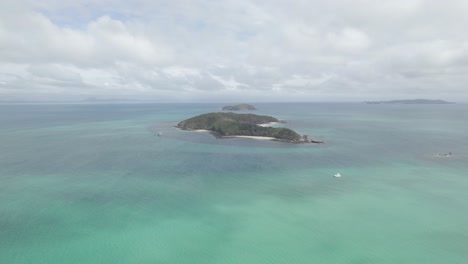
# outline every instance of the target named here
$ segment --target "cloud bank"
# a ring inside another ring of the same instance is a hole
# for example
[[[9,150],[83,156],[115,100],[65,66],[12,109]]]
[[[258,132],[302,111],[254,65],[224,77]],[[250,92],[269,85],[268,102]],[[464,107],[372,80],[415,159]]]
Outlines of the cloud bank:
[[[257,1],[253,0],[195,1],[105,0],[101,1],[77,0],[12,1],[4,0],[0,12],[0,100],[81,100],[85,98],[123,98],[168,101],[333,101],[420,97],[459,100],[468,96],[468,2],[463,0],[412,0],[376,1],[369,0],[293,1]]]

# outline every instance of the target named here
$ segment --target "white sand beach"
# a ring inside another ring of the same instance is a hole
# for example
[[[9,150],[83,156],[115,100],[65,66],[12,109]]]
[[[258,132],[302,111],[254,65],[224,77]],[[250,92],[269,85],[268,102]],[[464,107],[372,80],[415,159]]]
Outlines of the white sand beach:
[[[268,122],[270,123],[258,124],[258,126],[265,127],[269,127],[273,125],[278,124],[278,122]]]
[[[265,140],[273,140],[277,139],[273,137],[253,136],[250,136],[236,135],[234,136],[222,136],[222,138],[243,138],[248,139]],[[210,133],[213,131],[202,129],[198,129],[196,130],[188,130],[191,132],[206,133]]]
[[[265,140],[275,140],[275,138],[274,137],[270,137],[254,136],[245,136],[240,135],[236,136],[225,136],[222,138],[244,138],[248,139]]]

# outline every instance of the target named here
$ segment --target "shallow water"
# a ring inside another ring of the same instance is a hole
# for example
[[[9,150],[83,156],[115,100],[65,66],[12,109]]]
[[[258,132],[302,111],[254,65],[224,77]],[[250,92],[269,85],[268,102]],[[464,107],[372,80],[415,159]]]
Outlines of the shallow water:
[[[218,110],[223,104],[58,105],[0,105],[0,263],[339,263],[468,263],[468,147],[467,105],[384,105],[313,103],[279,104],[256,104],[258,112],[286,120],[285,126],[328,143],[303,145],[244,139],[217,139],[208,134],[179,131],[172,126],[194,115]],[[453,157],[437,157],[433,155],[453,152]],[[338,171],[344,176],[338,179],[332,177]]]

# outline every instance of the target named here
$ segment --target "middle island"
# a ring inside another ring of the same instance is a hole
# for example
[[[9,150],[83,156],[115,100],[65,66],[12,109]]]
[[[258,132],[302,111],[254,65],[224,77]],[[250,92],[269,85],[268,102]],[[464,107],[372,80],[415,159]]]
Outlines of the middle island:
[[[192,131],[207,131],[217,137],[223,138],[238,137],[250,137],[254,138],[258,137],[271,140],[294,143],[325,143],[322,141],[309,140],[307,135],[301,135],[290,129],[286,128],[269,127],[270,124],[284,122],[270,116],[264,116],[252,114],[238,114],[229,112],[227,113],[217,112],[215,113],[208,113],[193,117],[178,123],[177,127],[183,130]]]

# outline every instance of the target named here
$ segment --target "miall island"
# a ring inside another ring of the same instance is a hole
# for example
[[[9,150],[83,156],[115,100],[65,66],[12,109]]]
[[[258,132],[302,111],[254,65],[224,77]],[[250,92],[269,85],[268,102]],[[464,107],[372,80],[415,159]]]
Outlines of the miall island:
[[[234,137],[243,138],[250,138],[270,140],[293,143],[325,143],[322,141],[310,140],[307,135],[301,135],[291,129],[279,127],[271,127],[270,124],[281,123],[286,123],[270,116],[264,116],[252,114],[240,114],[229,112],[216,112],[199,115],[180,122],[176,127],[183,130],[201,132],[209,132],[213,135],[219,138],[230,138]]]

